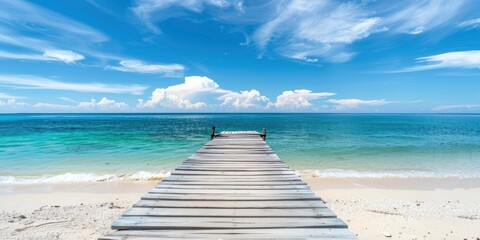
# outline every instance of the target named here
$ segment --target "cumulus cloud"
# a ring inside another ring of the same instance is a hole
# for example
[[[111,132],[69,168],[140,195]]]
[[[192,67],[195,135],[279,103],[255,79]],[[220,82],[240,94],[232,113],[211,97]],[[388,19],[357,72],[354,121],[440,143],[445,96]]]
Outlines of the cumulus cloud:
[[[220,100],[223,100],[222,106],[232,106],[237,109],[254,108],[264,108],[270,103],[269,99],[265,96],[261,95],[259,91],[253,89],[249,91],[232,92],[232,91],[227,93],[219,97]]]
[[[330,103],[336,104],[335,109],[338,110],[351,109],[358,108],[362,106],[376,106],[388,104],[391,103],[384,99],[376,100],[371,100],[351,99],[330,99],[326,101]]]
[[[145,101],[143,99],[139,99],[138,107],[143,108],[147,107],[151,108],[159,105],[168,108],[191,109],[197,109],[204,108],[208,105],[202,101],[192,100],[202,94],[214,93],[219,94],[225,94],[229,92],[220,88],[218,84],[210,78],[202,76],[190,76],[185,78],[184,83],[163,88],[158,88],[154,90],[149,100]]]
[[[140,95],[148,87],[140,85],[126,85],[114,84],[92,83],[75,83],[63,82],[47,78],[40,77],[36,76],[24,75],[0,75],[0,84],[13,88],[38,89],[64,90],[80,92],[86,92],[117,93],[128,93],[136,95]]]
[[[300,109],[306,109],[312,106],[310,101],[327,97],[335,95],[335,93],[325,92],[312,92],[311,90],[303,89],[299,89],[301,90],[285,91],[280,95],[277,98],[275,103],[270,104],[270,107],[274,107],[280,109],[287,109],[291,110]]]
[[[0,107],[6,107],[4,106],[13,107],[18,107],[27,106],[28,104],[24,102],[18,102],[15,98],[11,98],[4,101],[0,99]]]
[[[123,102],[117,102],[114,100],[109,99],[105,97],[104,97],[99,101],[98,102],[94,99],[92,99],[88,102],[79,102],[77,106],[79,108],[85,108],[90,109],[94,108],[105,109],[113,109],[124,110],[128,108],[127,104]]]
[[[424,65],[418,65],[413,67],[407,68],[398,72],[408,72],[430,70],[434,69],[447,68],[459,68],[480,69],[480,50],[474,50],[470,51],[465,51],[451,52],[430,56],[417,58],[417,60]]]
[[[475,110],[480,109],[480,104],[461,104],[459,105],[446,105],[438,106],[432,109],[432,111],[439,112],[458,111],[458,112],[465,111],[471,111]]]
[[[123,60],[125,61],[120,61],[119,66],[110,66],[106,68],[126,72],[146,73],[155,74],[162,74],[166,76],[177,76],[182,75],[185,68],[183,65],[177,64],[148,64],[141,61],[135,60]]]

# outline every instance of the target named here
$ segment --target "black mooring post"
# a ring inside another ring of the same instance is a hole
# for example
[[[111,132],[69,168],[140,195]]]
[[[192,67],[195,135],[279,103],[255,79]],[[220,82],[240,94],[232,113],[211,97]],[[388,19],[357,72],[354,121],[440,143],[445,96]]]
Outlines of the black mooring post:
[[[266,140],[266,128],[264,128],[263,127],[261,136],[264,141]]]
[[[213,140],[215,136],[215,128],[217,127],[213,126],[212,125],[211,136],[211,140]]]

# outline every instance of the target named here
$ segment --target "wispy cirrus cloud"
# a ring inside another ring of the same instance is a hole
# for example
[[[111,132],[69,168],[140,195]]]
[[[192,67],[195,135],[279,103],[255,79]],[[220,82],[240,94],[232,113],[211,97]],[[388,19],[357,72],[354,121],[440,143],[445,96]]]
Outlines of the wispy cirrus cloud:
[[[410,34],[414,35],[419,34],[442,27],[445,28],[452,24],[453,20],[460,18],[463,18],[463,13],[468,10],[468,5],[474,4],[466,0],[421,0],[419,1],[412,0],[408,1],[385,2],[377,4],[373,7],[381,17],[382,15],[382,24],[394,32]]]
[[[124,60],[120,61],[118,66],[108,66],[107,69],[110,69],[125,72],[145,73],[150,74],[161,74],[168,77],[178,77],[182,75],[185,68],[182,64],[151,64],[147,63],[137,60]]]
[[[334,62],[347,62],[356,55],[357,51],[351,48],[354,43],[378,33],[385,32],[392,34],[421,34],[434,30],[442,28],[444,32],[455,29],[455,24],[465,20],[466,14],[474,3],[466,0],[456,0],[452,1],[442,0],[411,0],[395,2],[363,1],[337,1],[331,0],[315,1],[301,0],[267,1],[261,3],[236,1],[196,0],[189,1],[139,0],[132,9],[134,13],[150,31],[156,33],[160,32],[159,23],[171,18],[187,18],[193,13],[201,13],[218,22],[236,25],[237,31],[245,35],[247,44],[250,40],[262,51],[261,56],[265,53],[274,52],[284,57],[310,62],[316,62],[323,60]]]
[[[414,66],[395,72],[409,72],[431,70],[435,69],[448,68],[455,68],[476,69],[480,69],[480,50],[472,50],[470,51],[465,51],[451,52],[434,55],[425,57],[417,58],[419,65]]]
[[[343,47],[356,41],[367,37],[373,33],[384,30],[380,27],[380,18],[373,16],[353,2],[318,1],[298,0],[294,0],[287,3],[279,3],[279,8],[276,16],[271,20],[261,26],[254,34],[254,39],[260,48],[264,49],[269,45],[282,55],[290,58],[311,61],[315,61],[319,57],[336,62],[344,62],[350,60],[354,53],[346,51]]]
[[[0,58],[10,59],[27,60],[50,61],[60,61],[68,64],[83,60],[85,58],[83,55],[67,50],[46,50],[43,54],[29,53],[17,53],[2,51],[0,51]]]
[[[328,99],[327,102],[335,104],[334,109],[338,110],[353,109],[358,108],[364,106],[376,106],[388,104],[391,102],[384,100],[386,99],[372,100],[351,99]]]
[[[243,7],[243,1],[239,0],[230,1],[216,0],[189,0],[185,1],[169,0],[138,0],[132,9],[134,13],[150,31],[157,34],[161,33],[161,29],[157,25],[158,23],[171,18],[184,16],[186,11],[194,12],[198,13],[202,12],[209,7],[213,7],[214,9],[219,9],[224,10],[230,8],[242,11]],[[161,14],[157,13],[161,12]]]
[[[0,57],[4,58],[30,60],[45,61],[61,61],[67,63],[72,63],[86,58],[77,51],[81,51],[91,55],[99,55],[97,50],[93,50],[95,46],[109,40],[107,36],[91,27],[30,2],[20,0],[16,1],[3,1],[0,10]]]
[[[458,26],[459,27],[470,29],[480,29],[480,18],[475,18],[465,21],[461,22]]]
[[[143,93],[147,87],[140,85],[130,85],[114,84],[92,83],[80,83],[64,82],[47,78],[37,76],[23,75],[0,75],[0,85],[12,88],[35,89],[65,90],[70,91],[82,92],[99,93],[127,93],[137,95],[139,95]]]

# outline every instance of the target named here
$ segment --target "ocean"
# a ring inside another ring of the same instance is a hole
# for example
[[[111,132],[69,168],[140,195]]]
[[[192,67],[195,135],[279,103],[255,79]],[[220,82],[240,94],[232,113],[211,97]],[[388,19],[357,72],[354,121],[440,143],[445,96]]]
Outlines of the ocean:
[[[426,114],[2,114],[0,118],[0,184],[19,184],[96,181],[135,180],[163,177],[210,139],[211,126],[216,126],[218,131],[229,130],[258,130],[267,127],[267,142],[285,162],[300,173],[323,177],[369,177],[373,178],[392,177],[480,178],[480,115]]]

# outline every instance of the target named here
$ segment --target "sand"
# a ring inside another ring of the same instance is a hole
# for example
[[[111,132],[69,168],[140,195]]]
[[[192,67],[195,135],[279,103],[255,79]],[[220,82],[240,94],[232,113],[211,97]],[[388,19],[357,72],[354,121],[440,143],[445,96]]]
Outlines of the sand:
[[[480,181],[475,179],[399,179],[319,178],[305,177],[312,189],[327,202],[328,206],[344,220],[352,231],[357,234],[359,239],[480,239]],[[0,186],[0,239],[95,239],[110,231],[110,225],[124,210],[136,202],[149,189],[155,185],[156,181],[148,182],[114,182],[20,186]]]

